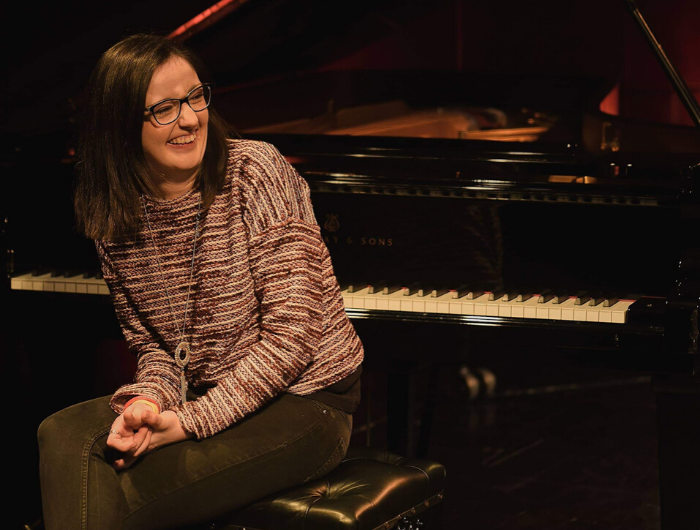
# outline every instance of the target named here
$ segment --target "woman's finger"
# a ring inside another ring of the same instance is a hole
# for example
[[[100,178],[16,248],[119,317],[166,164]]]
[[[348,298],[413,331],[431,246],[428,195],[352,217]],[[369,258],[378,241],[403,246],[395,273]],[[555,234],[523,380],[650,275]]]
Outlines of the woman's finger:
[[[148,427],[143,442],[133,455],[134,457],[138,457],[148,450],[150,443],[152,435],[152,430]]]
[[[151,429],[148,425],[142,425],[138,430],[134,432],[134,440],[133,442],[136,449],[140,448],[148,431]]]
[[[126,409],[123,414],[124,423],[135,431],[140,427],[142,422],[142,418],[138,417],[134,414],[134,407],[133,405]]]
[[[158,428],[161,424],[162,418],[160,414],[156,414],[150,411],[144,411],[142,414],[142,420],[144,424],[147,424],[154,428]]]
[[[131,466],[136,459],[135,457],[131,456],[125,456],[114,461],[112,465],[116,470],[120,470],[125,469]]]

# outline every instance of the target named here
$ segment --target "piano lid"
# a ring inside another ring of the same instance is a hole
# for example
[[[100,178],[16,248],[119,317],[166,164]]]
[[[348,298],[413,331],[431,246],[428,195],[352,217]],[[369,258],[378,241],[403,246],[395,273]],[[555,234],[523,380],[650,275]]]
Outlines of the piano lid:
[[[17,105],[9,109],[4,131],[11,137],[26,136],[30,145],[35,134],[64,135],[78,117],[80,92],[98,55],[122,35],[151,29],[168,33],[209,10],[216,12],[202,23],[191,25],[176,38],[185,39],[209,67],[217,87],[215,105],[241,133],[306,132],[339,135],[381,135],[490,140],[584,145],[591,151],[622,149],[692,151],[692,142],[683,141],[689,128],[670,128],[672,140],[649,142],[659,128],[646,129],[628,146],[618,133],[617,119],[599,114],[600,103],[615,90],[624,69],[622,20],[630,19],[624,1],[580,0],[564,3],[546,0],[529,5],[515,0],[476,2],[469,0],[361,0],[349,3],[331,3],[318,0],[234,0],[151,3],[145,12],[142,3],[126,1],[107,19],[89,3],[78,2],[70,13],[55,9],[44,23],[29,15],[28,4],[12,6],[13,19],[37,29],[27,51],[11,61],[9,91]],[[379,123],[368,123],[367,116],[377,116]],[[593,116],[594,125],[585,122],[584,116]]]
[[[619,107],[620,80],[624,71],[622,19],[632,20],[623,2],[572,2],[563,7],[550,0],[531,6],[509,0],[489,4],[453,0],[399,2],[390,0],[333,5],[317,0],[233,0],[206,24],[194,25],[175,38],[184,39],[208,64],[217,83],[216,107],[243,134],[317,134],[341,136],[380,136],[495,141],[513,144],[526,142],[542,144],[541,150],[548,151],[555,144],[598,153],[612,150],[695,152],[699,135],[688,129],[620,119],[600,111]]]

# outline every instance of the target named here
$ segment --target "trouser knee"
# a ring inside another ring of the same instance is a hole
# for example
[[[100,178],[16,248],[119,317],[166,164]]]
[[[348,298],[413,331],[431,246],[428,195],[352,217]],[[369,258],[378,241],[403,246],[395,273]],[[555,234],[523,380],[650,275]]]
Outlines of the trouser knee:
[[[53,414],[41,422],[37,434],[39,448],[41,455],[47,455],[56,452],[62,453],[65,449],[83,445],[110,425],[117,416],[109,409],[108,398],[100,398],[68,407]]]

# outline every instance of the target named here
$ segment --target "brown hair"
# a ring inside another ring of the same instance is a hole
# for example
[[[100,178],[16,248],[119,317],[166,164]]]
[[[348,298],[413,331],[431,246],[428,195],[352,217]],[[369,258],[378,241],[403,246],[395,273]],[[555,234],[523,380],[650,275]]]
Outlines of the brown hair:
[[[203,65],[193,53],[182,45],[163,36],[140,34],[126,37],[103,54],[93,71],[88,84],[81,125],[76,164],[77,177],[74,198],[77,228],[88,237],[94,239],[119,239],[137,230],[141,222],[141,194],[155,195],[156,190],[149,176],[152,172],[146,160],[141,141],[144,108],[147,90],[155,70],[172,57],[181,57],[193,67],[202,81],[206,81],[208,76]],[[227,137],[235,133],[210,105],[207,143],[201,167],[195,184],[201,192],[203,208],[209,207],[224,184],[228,150]]]

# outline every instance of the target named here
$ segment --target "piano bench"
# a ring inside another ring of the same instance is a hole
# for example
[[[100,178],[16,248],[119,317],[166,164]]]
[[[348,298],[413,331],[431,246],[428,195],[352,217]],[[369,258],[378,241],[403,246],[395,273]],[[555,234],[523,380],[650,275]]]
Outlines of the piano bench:
[[[403,457],[384,451],[367,447],[350,447],[347,455],[337,468],[322,478],[273,495],[256,502],[207,527],[211,530],[331,530],[410,529],[433,530],[440,527],[439,510],[431,509],[443,499],[445,466],[429,460]]]

